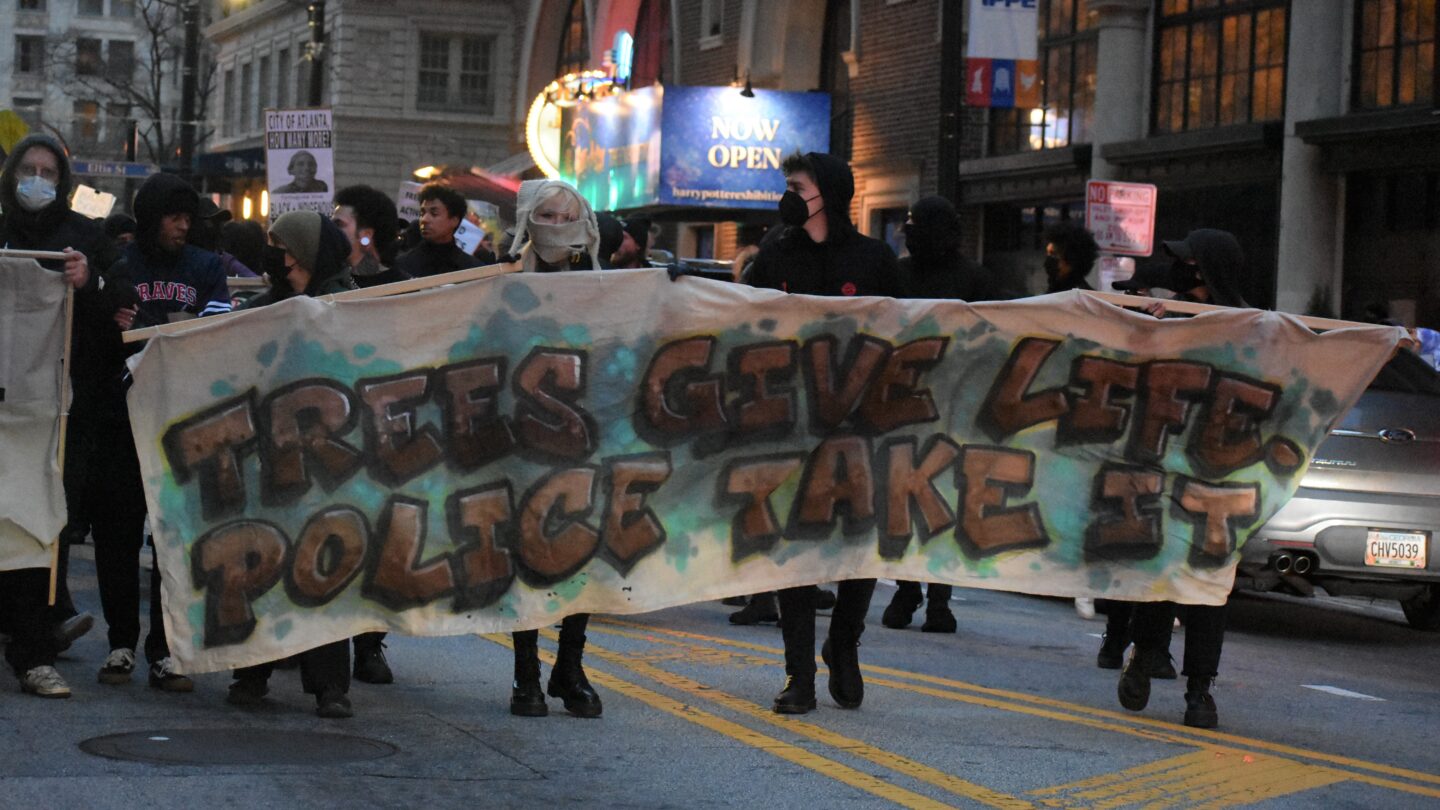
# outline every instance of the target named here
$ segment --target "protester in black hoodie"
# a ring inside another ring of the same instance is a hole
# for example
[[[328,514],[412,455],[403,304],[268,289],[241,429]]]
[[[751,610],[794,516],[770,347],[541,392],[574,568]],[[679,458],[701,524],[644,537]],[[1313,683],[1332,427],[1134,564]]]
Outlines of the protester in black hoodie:
[[[948,199],[937,196],[921,198],[911,207],[905,227],[906,246],[910,254],[898,261],[904,285],[904,297],[923,299],[946,299],[973,302],[994,298],[994,287],[986,270],[961,254],[961,230],[958,212]],[[923,632],[954,633],[958,624],[948,604],[954,588],[944,583],[929,583],[924,594],[919,582],[898,580],[896,593],[882,615],[882,625],[894,629],[909,627],[915,611],[922,605],[926,605],[926,618],[921,628]]]
[[[33,135],[21,140],[10,153],[0,174],[0,249],[65,252],[65,262],[43,262],[45,267],[62,273],[76,292],[71,354],[72,405],[68,421],[64,484],[67,495],[68,521],[60,539],[56,607],[47,611],[49,570],[25,569],[0,573],[0,613],[4,613],[11,636],[5,655],[26,692],[44,697],[67,698],[71,690],[54,668],[55,653],[89,630],[94,618],[74,611],[67,585],[68,545],[83,541],[90,528],[82,492],[94,466],[94,445],[89,439],[97,405],[96,389],[101,375],[100,348],[112,328],[98,292],[98,274],[114,257],[114,250],[101,225],[71,210],[68,202],[72,187],[71,167],[63,149],[49,136]]]
[[[752,286],[784,290],[791,293],[836,296],[898,296],[902,291],[895,255],[885,243],[859,234],[848,216],[854,189],[853,175],[848,164],[835,156],[813,152],[789,157],[783,163],[787,189],[779,204],[782,221],[787,227],[780,239],[758,252],[749,277]],[[858,658],[858,647],[876,580],[872,579],[840,581],[827,639],[821,653],[830,670],[829,691],[842,708],[858,708],[863,699],[863,685]],[[780,623],[784,640],[787,682],[772,706],[777,713],[802,714],[816,708],[814,645],[817,589],[808,586],[779,590]]]
[[[1170,642],[1177,612],[1182,610],[1186,628],[1182,674],[1187,677],[1184,725],[1210,729],[1218,725],[1218,712],[1210,691],[1218,672],[1226,625],[1228,604],[1219,606],[1188,605],[1182,608],[1171,602],[1152,602],[1135,605],[1131,628],[1135,648],[1116,688],[1120,704],[1131,711],[1143,710],[1148,703],[1153,672],[1168,666]],[[1174,259],[1169,268],[1152,268],[1112,285],[1121,290],[1167,289],[1177,293],[1176,299],[1236,307],[1249,306],[1241,294],[1246,270],[1245,256],[1236,238],[1228,232],[1211,229],[1191,231],[1184,240],[1163,242],[1163,250]],[[1159,317],[1164,317],[1163,305],[1150,310]]]
[[[299,295],[315,297],[356,289],[345,260],[350,251],[350,244],[344,233],[327,217],[312,211],[293,211],[280,216],[270,228],[271,245],[265,251],[266,276],[271,280],[271,289],[245,304],[245,309],[252,309]],[[318,715],[327,718],[349,718],[353,714],[348,695],[350,683],[350,640],[339,640],[298,654],[303,691],[316,697]],[[235,670],[235,678],[228,690],[227,701],[233,705],[252,706],[259,704],[268,692],[268,680],[275,667],[275,661]]]
[[[147,179],[135,195],[133,209],[138,225],[136,238],[107,276],[106,288],[115,324],[123,330],[230,311],[231,305],[225,273],[218,255],[187,243],[190,227],[200,210],[199,195],[180,177],[159,173]],[[96,496],[101,500],[94,517],[96,567],[111,651],[99,673],[99,682],[120,686],[131,681],[139,632],[139,560],[146,509],[140,470],[126,405],[124,357],[127,351],[112,332],[116,352],[110,358],[115,364],[106,375],[112,384],[105,393],[111,411],[121,417],[108,425],[101,442],[107,466]],[[193,682],[174,672],[164,629],[158,564],[151,567],[150,622],[144,649],[149,666],[149,685],[164,692],[192,692]]]

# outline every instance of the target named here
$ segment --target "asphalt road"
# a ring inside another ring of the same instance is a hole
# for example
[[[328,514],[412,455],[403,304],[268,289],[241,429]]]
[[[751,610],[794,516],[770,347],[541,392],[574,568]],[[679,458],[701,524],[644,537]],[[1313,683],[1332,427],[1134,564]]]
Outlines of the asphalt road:
[[[781,718],[768,710],[783,681],[779,632],[772,626],[733,628],[717,602],[592,623],[587,668],[606,704],[601,720],[571,719],[553,699],[550,718],[526,719],[507,714],[511,659],[503,638],[390,639],[396,685],[353,686],[354,720],[319,720],[294,671],[275,673],[267,705],[248,711],[225,705],[226,674],[199,675],[195,694],[170,695],[147,688],[141,672],[130,686],[109,687],[94,681],[106,648],[102,627],[77,643],[58,666],[76,693],[69,701],[45,701],[10,690],[0,694],[0,807],[171,808],[262,807],[941,807],[1432,807],[1440,805],[1440,635],[1410,631],[1394,604],[1353,600],[1243,597],[1234,601],[1217,697],[1221,727],[1211,733],[1181,726],[1183,682],[1158,682],[1145,712],[1129,713],[1115,703],[1116,673],[1093,666],[1103,622],[1079,619],[1068,602],[957,588],[957,635],[888,630],[878,620],[894,589],[881,583],[861,650],[868,686],[863,708],[847,712],[828,699],[822,666],[819,710],[801,718]],[[72,584],[81,605],[99,611],[88,547],[73,559]],[[85,752],[88,748],[139,756],[148,761],[127,761]]]

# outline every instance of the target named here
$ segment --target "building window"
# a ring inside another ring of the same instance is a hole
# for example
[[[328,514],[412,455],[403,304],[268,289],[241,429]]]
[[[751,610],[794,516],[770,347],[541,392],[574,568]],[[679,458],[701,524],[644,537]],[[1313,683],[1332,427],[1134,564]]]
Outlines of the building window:
[[[19,5],[18,7],[20,11],[43,11],[47,8],[45,0],[19,0]]]
[[[1158,27],[1153,131],[1159,135],[1234,124],[1283,119],[1287,29],[1287,8],[1284,0],[1163,0]]]
[[[452,36],[421,33],[417,99],[417,108],[487,115],[493,113],[495,98],[493,81],[494,37]]]
[[[76,100],[73,105],[72,135],[81,145],[92,146],[98,141],[100,128],[100,107],[97,102],[86,100]]]
[[[283,110],[290,105],[290,82],[291,52],[289,48],[279,50],[276,62],[276,107]]]
[[[629,86],[636,88],[648,86],[657,82],[663,82],[665,68],[671,57],[672,32],[669,12],[670,0],[642,0],[636,19],[633,62]]]
[[[42,110],[43,100],[39,98],[28,98],[16,97],[13,101],[13,108],[16,113],[29,127],[33,131],[40,129],[42,120]]]
[[[223,131],[226,136],[232,137],[237,134],[237,112],[238,108],[237,99],[235,70],[231,68],[225,71],[223,84],[224,100],[224,110]]]
[[[1040,0],[1039,67],[1042,83],[1042,106],[1038,108],[994,109],[990,110],[989,154],[998,155],[1063,147],[1089,142],[1093,125],[1098,32],[1092,26],[1086,0]]]
[[[77,14],[87,16],[103,16],[105,11],[105,0],[78,0],[77,5]]]
[[[700,18],[700,37],[701,47],[719,45],[723,30],[724,4],[723,0],[702,0]]]
[[[98,39],[81,38],[76,40],[76,59],[75,70],[78,75],[99,75],[103,63],[101,54],[102,42]]]
[[[260,58],[258,72],[257,111],[257,122],[255,126],[257,130],[261,128],[260,114],[263,109],[271,107],[273,102],[273,87],[271,81],[271,56],[268,54]]]
[[[135,65],[134,42],[119,40],[113,40],[108,43],[108,54],[109,58],[107,66],[109,80],[118,84],[128,84],[134,75]]]
[[[563,76],[570,73],[577,73],[584,70],[589,63],[589,36],[585,9],[583,0],[573,0],[567,12],[562,31],[562,38],[557,59],[556,76]]]
[[[130,18],[134,17],[134,0],[111,0],[110,16],[120,18]]]
[[[44,38],[39,36],[16,36],[15,41],[15,68],[17,74],[40,75],[44,73]]]
[[[255,127],[255,107],[254,100],[253,67],[249,62],[241,66],[239,90],[240,105],[239,118],[240,125],[244,132],[251,132]]]
[[[1354,105],[1362,110],[1433,103],[1435,99],[1437,19],[1436,4],[1433,0],[1358,0],[1356,8],[1356,76]]]

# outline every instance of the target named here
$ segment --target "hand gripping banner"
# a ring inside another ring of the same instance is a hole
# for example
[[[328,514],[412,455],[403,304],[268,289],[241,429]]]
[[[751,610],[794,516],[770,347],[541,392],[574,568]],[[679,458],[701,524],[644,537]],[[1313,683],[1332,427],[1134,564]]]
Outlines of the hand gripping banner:
[[[51,567],[52,549],[67,518],[58,454],[60,427],[65,397],[62,391],[66,287],[61,274],[44,269],[31,259],[0,258],[0,570]]]
[[[516,275],[383,299],[336,302],[299,298],[151,342],[136,364],[130,407],[159,554],[172,653],[192,673],[255,664],[369,630],[438,635],[534,628],[574,612],[633,613],[725,596],[856,577],[892,577],[1040,594],[1220,604],[1228,597],[1241,544],[1292,495],[1314,449],[1390,355],[1402,330],[1363,326],[1316,335],[1289,316],[1241,309],[1164,322],[1073,293],[994,304],[796,296],[650,271]]]

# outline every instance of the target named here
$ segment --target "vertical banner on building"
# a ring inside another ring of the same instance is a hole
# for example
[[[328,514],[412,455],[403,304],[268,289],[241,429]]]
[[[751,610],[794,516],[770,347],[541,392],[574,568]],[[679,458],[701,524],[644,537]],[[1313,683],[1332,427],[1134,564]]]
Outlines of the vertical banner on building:
[[[965,90],[967,106],[975,107],[1018,108],[1037,108],[1042,104],[1038,56],[1038,0],[968,0],[968,30]]]
[[[282,214],[297,210],[312,210],[329,215],[333,209],[334,168],[333,151],[333,125],[331,109],[266,110],[266,143],[267,185],[269,192],[269,217],[272,222]]]

